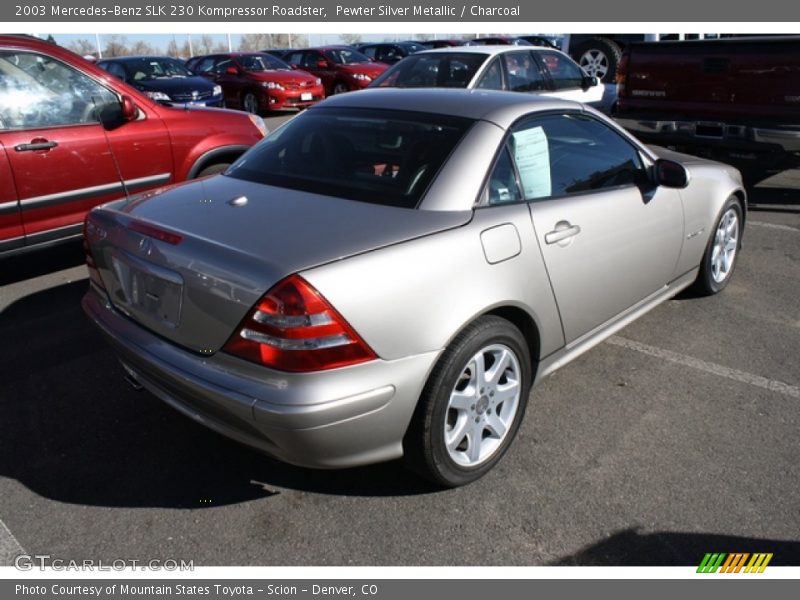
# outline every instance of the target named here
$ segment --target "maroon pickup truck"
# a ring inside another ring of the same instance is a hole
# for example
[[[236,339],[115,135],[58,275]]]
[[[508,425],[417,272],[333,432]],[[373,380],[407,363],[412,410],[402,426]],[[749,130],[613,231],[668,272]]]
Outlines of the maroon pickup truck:
[[[753,184],[774,173],[800,166],[800,36],[779,36],[630,44],[624,54],[618,70],[618,104],[615,116],[622,125],[643,141],[733,164],[741,170],[747,182]]]

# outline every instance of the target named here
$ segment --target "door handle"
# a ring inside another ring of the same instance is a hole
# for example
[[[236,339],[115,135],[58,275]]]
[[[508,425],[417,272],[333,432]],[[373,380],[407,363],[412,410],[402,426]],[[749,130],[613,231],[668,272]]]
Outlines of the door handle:
[[[545,234],[545,242],[548,244],[553,244],[565,241],[577,235],[582,231],[579,225],[572,225],[566,221],[559,221],[556,225],[554,230]]]
[[[19,152],[30,151],[34,151],[49,150],[58,146],[58,143],[54,141],[47,141],[44,140],[40,141],[33,141],[27,144],[19,144],[14,147],[15,151]]]

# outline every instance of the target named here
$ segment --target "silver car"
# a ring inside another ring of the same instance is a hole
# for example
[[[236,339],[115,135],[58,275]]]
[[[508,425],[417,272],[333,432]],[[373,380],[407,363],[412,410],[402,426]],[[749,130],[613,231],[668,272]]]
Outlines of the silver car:
[[[502,92],[382,89],[337,96],[303,113],[269,135],[221,175],[108,204],[91,212],[85,226],[90,285],[82,306],[116,350],[129,376],[167,403],[210,428],[288,462],[314,468],[350,467],[405,457],[411,466],[443,486],[458,486],[479,478],[500,460],[516,435],[533,385],[688,285],[705,294],[719,292],[731,279],[742,238],[746,201],[738,171],[723,164],[645,147],[597,111],[577,103]]]
[[[442,48],[418,52],[407,57],[395,64],[371,83],[369,87],[393,87],[412,88],[437,87],[513,91],[583,102],[609,115],[617,97],[617,84],[603,84],[595,77],[587,75],[576,62],[567,55],[553,48],[528,46],[506,45],[487,46],[481,45]]]

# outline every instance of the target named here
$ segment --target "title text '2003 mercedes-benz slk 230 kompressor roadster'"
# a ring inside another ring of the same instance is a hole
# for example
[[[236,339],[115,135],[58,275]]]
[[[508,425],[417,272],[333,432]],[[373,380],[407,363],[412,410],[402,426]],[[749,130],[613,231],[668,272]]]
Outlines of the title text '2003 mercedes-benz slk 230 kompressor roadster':
[[[112,203],[92,211],[85,224],[91,285],[82,305],[111,343],[129,374],[158,397],[211,428],[293,464],[325,468],[348,467],[405,457],[412,466],[441,485],[456,486],[478,479],[503,456],[521,424],[531,386],[650,309],[692,284],[702,293],[719,292],[731,278],[742,237],[746,203],[738,171],[722,164],[643,146],[598,112],[577,103],[501,92],[378,89],[335,97],[294,118],[236,161],[225,174]]]

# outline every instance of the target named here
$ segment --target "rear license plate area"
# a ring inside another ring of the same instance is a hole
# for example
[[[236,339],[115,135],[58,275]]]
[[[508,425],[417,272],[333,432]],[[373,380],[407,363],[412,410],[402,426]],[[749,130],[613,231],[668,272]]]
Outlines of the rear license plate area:
[[[312,93],[301,93],[301,101],[310,101],[314,98],[313,97]]]
[[[121,252],[112,254],[112,264],[119,288],[113,295],[114,304],[124,312],[140,321],[154,321],[172,328],[177,327],[180,321],[182,302],[183,280],[178,273],[138,259],[126,253]]]

